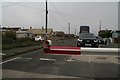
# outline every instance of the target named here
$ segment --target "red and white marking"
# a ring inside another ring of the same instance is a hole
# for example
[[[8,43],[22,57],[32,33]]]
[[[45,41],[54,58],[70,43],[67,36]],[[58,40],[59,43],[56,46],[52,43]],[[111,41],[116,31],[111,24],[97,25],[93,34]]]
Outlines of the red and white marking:
[[[44,51],[45,53],[56,54],[73,54],[80,55],[82,51],[83,52],[118,52],[120,49],[120,48],[93,48],[81,47],[77,47],[63,46],[52,46],[48,47],[44,47]]]

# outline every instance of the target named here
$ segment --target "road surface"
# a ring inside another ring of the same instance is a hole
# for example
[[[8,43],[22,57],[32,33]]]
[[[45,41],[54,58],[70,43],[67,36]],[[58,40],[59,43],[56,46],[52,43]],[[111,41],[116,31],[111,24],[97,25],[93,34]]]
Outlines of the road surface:
[[[80,55],[55,55],[45,54],[43,51],[43,49],[38,49],[40,50],[33,51],[28,53],[13,57],[3,61],[0,65],[2,65],[2,72],[3,70],[2,77],[5,78],[79,78],[82,80],[94,80],[97,78],[103,78],[106,80],[112,79],[113,80],[118,80],[118,68],[119,62],[118,64],[118,59],[117,54],[119,53],[96,53],[98,52],[92,53],[88,52],[84,52]],[[59,41],[58,43],[52,44],[54,45],[71,46],[76,46],[76,40],[67,40],[63,41]]]

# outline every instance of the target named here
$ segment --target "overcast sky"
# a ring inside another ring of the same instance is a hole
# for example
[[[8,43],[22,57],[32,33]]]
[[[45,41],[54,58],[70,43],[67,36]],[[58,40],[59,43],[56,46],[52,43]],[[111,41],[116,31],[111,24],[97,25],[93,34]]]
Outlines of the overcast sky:
[[[66,33],[68,33],[68,22],[70,22],[71,32],[71,33],[75,33],[75,28],[78,32],[80,27],[80,26],[85,25],[90,26],[90,32],[97,34],[97,33],[99,29],[99,23],[101,19],[102,25],[101,23],[102,29],[108,29],[117,30],[118,28],[118,2],[49,2],[48,5],[48,11],[49,9],[48,16],[48,27],[53,28],[53,30],[58,30],[63,31]],[[10,2],[3,2],[2,5],[2,25],[5,26],[19,26],[22,28],[28,28],[31,26],[34,28],[41,28],[43,25],[45,28],[45,2],[23,2],[19,3],[15,2],[16,3]]]

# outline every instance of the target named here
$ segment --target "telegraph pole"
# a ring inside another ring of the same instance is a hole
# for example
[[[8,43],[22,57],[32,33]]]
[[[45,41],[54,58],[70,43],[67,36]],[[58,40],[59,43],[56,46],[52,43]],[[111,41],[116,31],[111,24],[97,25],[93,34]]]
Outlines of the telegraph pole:
[[[45,32],[46,30],[45,39],[45,44],[47,40],[47,23],[48,25],[47,18],[48,11],[47,8],[47,0],[46,1],[46,26],[45,24],[46,28]]]
[[[76,34],[76,28],[75,30],[75,36]]]
[[[68,31],[69,29],[68,34],[70,34],[70,21],[68,24]]]
[[[99,30],[100,32],[101,29],[101,21],[100,19]]]

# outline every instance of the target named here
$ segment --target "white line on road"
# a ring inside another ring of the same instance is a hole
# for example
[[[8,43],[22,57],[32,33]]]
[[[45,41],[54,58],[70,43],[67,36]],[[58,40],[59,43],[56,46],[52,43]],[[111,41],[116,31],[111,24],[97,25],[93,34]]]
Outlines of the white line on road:
[[[19,57],[18,57],[8,60],[5,61],[0,63],[1,64],[3,64],[14,60],[19,59],[21,58]]]
[[[51,61],[56,61],[56,59],[52,59],[46,58],[40,58],[40,60]]]
[[[0,53],[0,55],[5,55],[7,54]]]
[[[71,62],[76,60],[69,59],[65,61]]]

